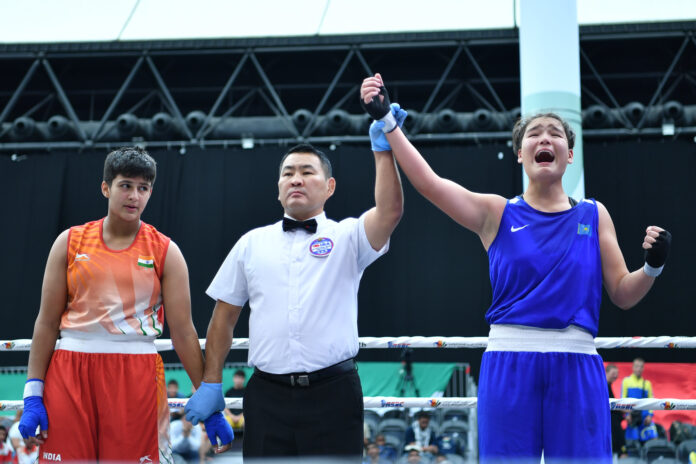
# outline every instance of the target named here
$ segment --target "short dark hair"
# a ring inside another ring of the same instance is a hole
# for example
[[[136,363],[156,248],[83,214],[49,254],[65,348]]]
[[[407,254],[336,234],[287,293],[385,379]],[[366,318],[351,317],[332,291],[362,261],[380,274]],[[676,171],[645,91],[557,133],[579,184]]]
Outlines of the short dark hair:
[[[547,113],[538,113],[518,120],[513,127],[512,136],[513,151],[516,155],[521,147],[523,137],[528,126],[533,120],[540,118],[550,118],[555,119],[561,123],[568,141],[568,148],[571,150],[574,146],[576,134],[570,126],[568,122],[556,113],[549,112]]]
[[[173,379],[171,379],[167,384],[167,385],[171,385],[173,384],[178,386],[179,385],[177,380]]]
[[[279,168],[279,174],[282,172],[283,164],[286,158],[290,155],[296,153],[306,153],[313,154],[319,158],[322,168],[327,179],[332,177],[332,169],[331,162],[325,154],[310,144],[299,144],[292,147],[284,154],[281,160]]]
[[[416,418],[419,419],[424,417],[430,419],[430,417],[431,417],[429,412],[424,410],[422,410],[416,413]]]
[[[109,153],[105,159],[103,176],[103,180],[110,185],[115,177],[122,175],[126,177],[142,177],[154,185],[156,174],[156,161],[141,147],[134,146],[132,147],[121,147]]]
[[[246,378],[246,374],[244,370],[240,369],[237,369],[233,374],[233,376],[240,376]]]
[[[612,370],[617,369],[618,371],[618,367],[614,364],[608,364],[605,368],[605,372],[607,373],[611,371]]]

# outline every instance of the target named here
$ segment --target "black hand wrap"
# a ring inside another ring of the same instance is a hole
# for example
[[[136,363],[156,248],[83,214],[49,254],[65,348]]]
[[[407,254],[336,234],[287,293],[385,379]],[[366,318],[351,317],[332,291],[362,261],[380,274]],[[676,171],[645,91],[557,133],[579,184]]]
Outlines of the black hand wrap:
[[[372,99],[367,105],[361,97],[360,100],[361,105],[366,112],[375,120],[379,121],[391,111],[389,95],[385,87],[381,85],[380,89],[380,93],[372,98]],[[382,96],[383,100],[379,98]]]
[[[651,248],[645,251],[645,260],[648,265],[654,268],[659,268],[664,265],[668,254],[671,243],[671,233],[663,229],[659,234]]]

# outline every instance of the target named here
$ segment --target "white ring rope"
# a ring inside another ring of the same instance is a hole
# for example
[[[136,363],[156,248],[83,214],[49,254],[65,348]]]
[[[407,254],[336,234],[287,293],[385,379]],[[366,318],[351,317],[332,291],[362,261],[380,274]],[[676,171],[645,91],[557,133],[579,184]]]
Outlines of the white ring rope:
[[[415,348],[486,348],[488,337],[442,337],[402,336],[400,337],[359,337],[359,346],[364,349]],[[597,349],[626,348],[696,348],[696,337],[673,336],[654,336],[650,337],[595,337],[595,344]],[[29,351],[31,344],[31,339],[18,339],[14,340],[0,340],[0,351]],[[168,339],[154,340],[158,351],[168,351],[173,349],[172,341]],[[230,349],[249,349],[248,338],[235,338]],[[201,348],[205,348],[205,339],[200,339]]]
[[[364,397],[364,408],[453,408],[472,409],[477,407],[477,397],[448,398],[444,397],[430,398],[406,397],[402,398],[396,397]],[[690,399],[668,399],[646,398],[642,399],[628,398],[609,399],[610,409],[627,411],[634,410],[696,410],[696,400]],[[23,401],[0,401],[0,410],[12,411],[23,409]],[[189,398],[169,398],[168,402],[171,409],[183,409]],[[243,404],[243,398],[225,398],[227,408],[241,409]]]
[[[359,337],[360,348],[370,349],[409,348],[486,348],[488,337],[425,337],[419,336],[411,337],[404,336],[400,337]],[[364,397],[364,408],[476,408],[477,398],[473,397],[460,398],[372,397]],[[682,337],[657,336],[653,337],[595,337],[595,346],[600,349],[621,348],[696,348],[696,337]],[[610,399],[610,409],[615,410],[696,410],[696,400],[683,399],[629,398]],[[29,351],[32,339],[17,339],[15,340],[0,340],[0,351]],[[23,408],[23,401],[0,401],[0,410],[18,410]],[[171,340],[163,339],[154,341],[158,351],[168,351],[174,349]],[[248,338],[235,338],[230,349],[248,349]],[[226,398],[227,407],[238,409],[242,407],[242,398]],[[168,399],[170,408],[182,408],[189,399]],[[205,339],[200,339],[201,348],[205,349]]]

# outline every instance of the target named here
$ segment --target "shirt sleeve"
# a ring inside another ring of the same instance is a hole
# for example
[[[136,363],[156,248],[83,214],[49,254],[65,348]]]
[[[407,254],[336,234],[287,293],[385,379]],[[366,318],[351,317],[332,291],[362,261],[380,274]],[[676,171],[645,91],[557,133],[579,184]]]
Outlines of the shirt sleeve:
[[[228,255],[205,293],[215,300],[220,300],[226,303],[237,306],[243,306],[249,299],[247,282],[244,264],[249,237],[247,233],[237,242]]]
[[[360,216],[357,222],[357,253],[359,270],[362,272],[366,268],[373,262],[388,251],[390,240],[388,239],[385,245],[378,251],[374,250],[367,237],[364,224],[367,211]]]

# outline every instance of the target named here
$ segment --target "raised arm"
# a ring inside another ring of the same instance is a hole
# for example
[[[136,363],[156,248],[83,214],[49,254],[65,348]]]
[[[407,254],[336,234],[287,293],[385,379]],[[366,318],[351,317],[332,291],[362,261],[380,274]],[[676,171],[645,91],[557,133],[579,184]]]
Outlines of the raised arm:
[[[373,249],[379,250],[384,246],[402,217],[403,211],[403,192],[399,174],[396,167],[396,163],[390,151],[375,151],[376,178],[375,183],[375,207],[368,212],[365,218],[365,229],[367,237]]]
[[[619,247],[613,222],[605,206],[598,202],[599,220],[599,240],[604,284],[611,301],[622,309],[629,309],[639,302],[648,292],[653,284],[657,274],[650,269],[661,268],[666,259],[671,237],[664,229],[656,226],[649,226],[646,230],[646,235],[642,246],[644,250],[648,250],[647,266],[629,273],[622,253]],[[648,275],[648,273],[656,274],[655,276]]]
[[[195,327],[192,320],[188,270],[183,256],[179,248],[174,242],[170,242],[167,253],[162,278],[162,292],[166,318],[174,348],[195,388],[199,388],[203,373],[203,357]]]
[[[496,235],[506,200],[498,195],[474,193],[455,183],[436,174],[417,150],[408,140],[398,126],[392,131],[386,134],[386,138],[399,165],[417,191],[458,223],[479,235],[485,248],[489,247]],[[376,97],[381,99],[388,98],[380,74],[365,79],[361,87],[361,99],[366,104]]]

